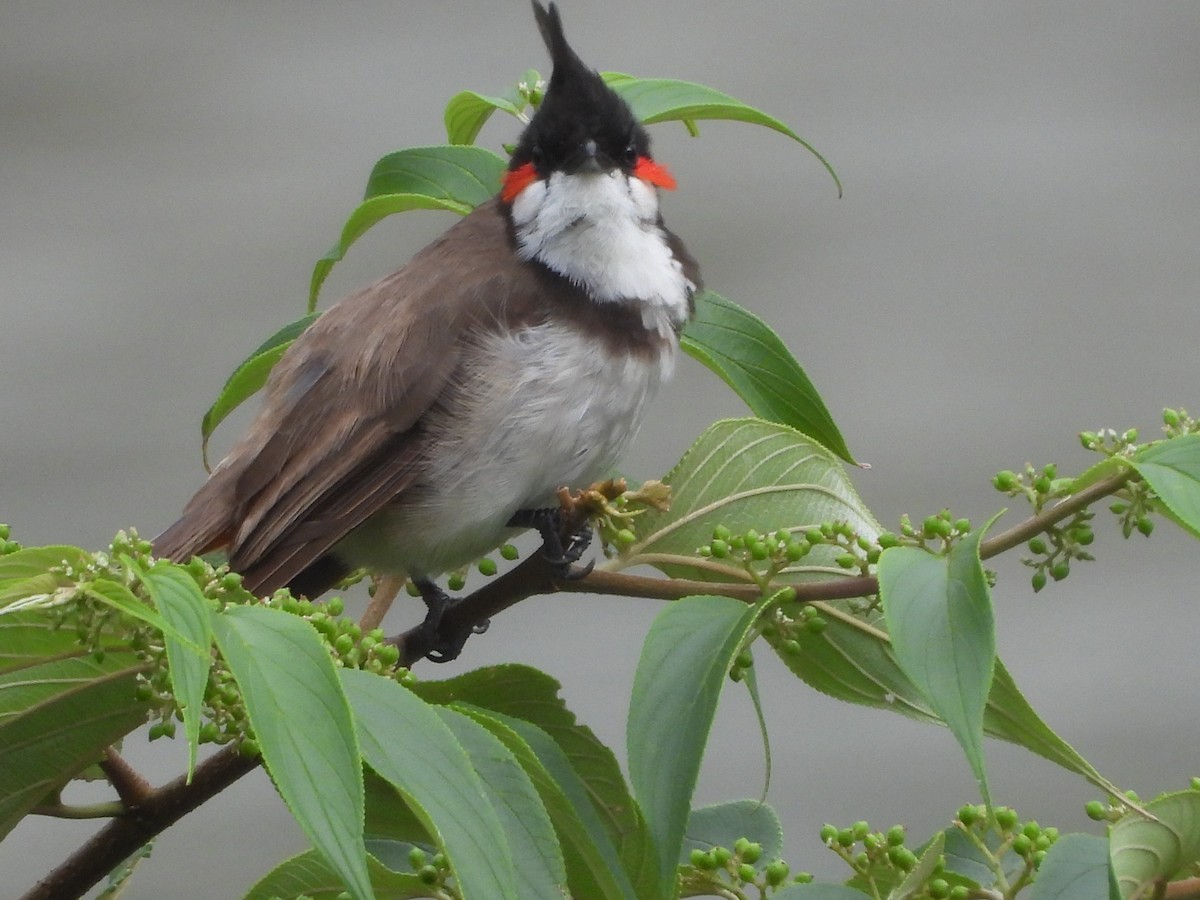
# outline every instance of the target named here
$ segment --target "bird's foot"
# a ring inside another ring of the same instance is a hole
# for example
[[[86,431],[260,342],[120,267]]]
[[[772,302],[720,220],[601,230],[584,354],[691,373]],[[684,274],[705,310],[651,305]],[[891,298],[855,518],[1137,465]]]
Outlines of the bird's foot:
[[[509,526],[535,528],[543,539],[542,555],[554,570],[556,577],[565,580],[576,580],[584,577],[592,571],[595,562],[591,561],[579,568],[573,568],[591,543],[593,533],[591,523],[585,520],[572,531],[564,534],[567,524],[564,508],[519,509],[508,522]]]
[[[427,608],[426,618],[411,637],[415,658],[426,658],[437,663],[450,662],[459,656],[466,641],[471,635],[484,633],[491,623],[487,621],[465,628],[460,627],[448,630],[444,625],[445,612],[461,600],[454,599],[429,578],[414,578],[415,583]]]

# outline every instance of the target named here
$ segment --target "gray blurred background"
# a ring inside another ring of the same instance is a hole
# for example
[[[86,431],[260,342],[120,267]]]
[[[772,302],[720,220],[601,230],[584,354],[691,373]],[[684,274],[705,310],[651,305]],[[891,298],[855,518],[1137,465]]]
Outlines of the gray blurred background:
[[[1199,408],[1196,369],[1200,272],[1200,5],[1193,3],[594,2],[563,0],[566,30],[585,59],[600,68],[704,81],[783,118],[829,157],[846,185],[841,201],[819,163],[781,135],[735,123],[704,123],[697,141],[676,124],[653,128],[657,153],[680,181],[665,201],[667,219],[701,261],[709,285],[761,313],[795,350],[867,470],[851,474],[883,523],[945,506],[980,522],[1006,502],[988,484],[995,470],[1056,461],[1065,474],[1091,462],[1073,436],[1083,428],[1139,426],[1152,438],[1163,404]],[[302,313],[312,262],[331,245],[376,159],[395,148],[442,142],[441,106],[458,89],[499,92],[546,59],[525,2],[306,3],[40,2],[0,7],[0,516],[22,542],[102,546],[120,526],[157,534],[201,482],[198,421],[234,365],[268,333]],[[1167,527],[1128,543],[1101,517],[1093,562],[1035,598],[1016,559],[998,561],[999,649],[1035,708],[1109,778],[1150,795],[1200,772],[1195,544]],[[769,798],[784,818],[789,862],[830,876],[842,870],[816,837],[822,821],[909,825],[917,842],[977,795],[949,732],[834,702],[806,688],[763,653],[758,663],[776,754]],[[455,666],[420,669],[429,678],[499,661],[528,661],[561,678],[570,706],[610,744],[622,748],[625,706],[638,648],[657,603],[572,596],[533,599],[500,617]],[[236,897],[262,872],[306,843],[259,771],[164,835],[125,897]],[[709,373],[688,359],[655,408],[625,468],[641,477],[663,474],[708,422],[744,409]],[[1044,823],[1089,830],[1081,806],[1096,790],[1017,747],[988,744],[994,796]],[[761,745],[744,692],[728,691],[705,762],[698,803],[758,795],[763,778]],[[376,228],[332,274],[327,302],[395,267],[453,220],[449,213],[400,216]],[[15,896],[93,830],[89,823],[29,820],[0,844],[0,896]],[[160,782],[182,770],[183,747],[128,738],[126,753]],[[493,148],[517,135],[515,123],[495,121],[482,136]],[[217,455],[230,445],[245,416],[217,434]],[[393,631],[416,618],[411,606],[392,614]]]

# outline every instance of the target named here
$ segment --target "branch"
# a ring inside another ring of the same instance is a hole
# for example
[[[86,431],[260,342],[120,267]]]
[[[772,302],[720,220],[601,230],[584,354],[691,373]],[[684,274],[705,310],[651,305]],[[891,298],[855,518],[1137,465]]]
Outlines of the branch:
[[[93,886],[152,838],[257,766],[258,760],[244,756],[232,747],[226,747],[196,767],[191,783],[183,775],[159,789],[150,789],[137,806],[127,806],[124,814],[103,828],[28,892],[21,900],[68,900],[81,897]]]
[[[125,806],[134,809],[142,805],[153,793],[153,787],[111,747],[105,749],[104,758],[99,762],[99,766]]]
[[[559,579],[540,554],[536,552],[517,566],[462,599],[447,610],[442,622],[449,629],[466,630],[483,623],[504,610],[531,596],[558,592],[629,596],[671,601],[698,594],[715,594],[754,604],[763,596],[758,586],[747,582],[717,582],[634,575],[597,569],[580,578]],[[1136,474],[1131,470],[1103,479],[1011,528],[981,542],[980,557],[987,559],[1016,547],[1101,498],[1117,491]],[[794,585],[797,601],[808,602],[871,596],[878,592],[878,580],[872,576],[858,576]],[[412,641],[419,629],[415,628],[387,640],[401,648],[400,666],[410,667],[421,659]]]

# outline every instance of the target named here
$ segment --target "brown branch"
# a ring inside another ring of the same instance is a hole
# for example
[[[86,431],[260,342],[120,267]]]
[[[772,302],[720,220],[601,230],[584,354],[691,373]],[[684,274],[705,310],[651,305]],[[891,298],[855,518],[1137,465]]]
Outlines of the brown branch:
[[[1170,900],[1198,900],[1200,896],[1200,878],[1192,878],[1168,883],[1165,888],[1164,897]]]
[[[191,784],[182,776],[158,789],[150,789],[138,805],[128,807],[126,813],[103,828],[24,895],[23,900],[72,900],[83,896],[89,889],[152,838],[257,766],[259,761],[244,756],[232,747],[227,747],[197,766]]]
[[[531,596],[556,592],[629,596],[671,601],[698,594],[716,594],[753,604],[763,595],[757,586],[748,582],[717,582],[635,575],[598,569],[578,579],[558,580],[540,554],[534,554],[513,569],[462,599],[446,612],[443,622],[448,631],[460,633],[485,622],[502,611]],[[987,559],[1014,548],[1103,497],[1115,492],[1136,474],[1127,470],[1100,481],[981,543],[980,556]],[[808,602],[871,596],[878,592],[878,580],[871,575],[793,585],[798,601]],[[387,640],[402,649],[400,665],[411,666],[421,659],[413,640],[419,630],[415,628]]]
[[[111,746],[105,749],[104,758],[99,762],[99,766],[125,806],[131,808],[138,808],[152,795],[153,789],[149,782],[120,756]]]

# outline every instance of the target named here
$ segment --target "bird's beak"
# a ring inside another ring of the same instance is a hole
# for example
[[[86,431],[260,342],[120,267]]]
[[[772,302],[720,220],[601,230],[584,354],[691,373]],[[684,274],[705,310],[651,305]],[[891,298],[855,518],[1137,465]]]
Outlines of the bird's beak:
[[[600,150],[594,140],[588,139],[580,147],[575,157],[571,160],[568,170],[571,174],[601,174],[615,168],[615,164]]]

